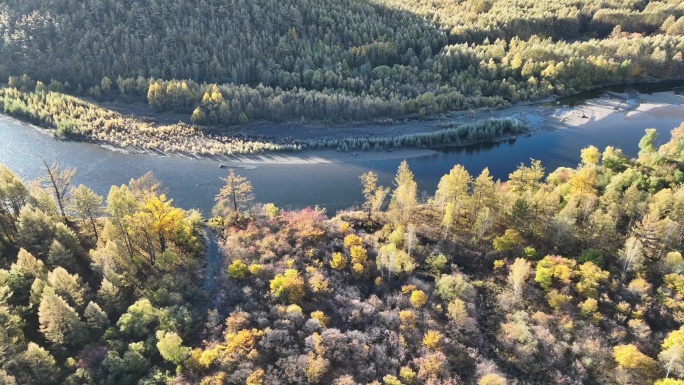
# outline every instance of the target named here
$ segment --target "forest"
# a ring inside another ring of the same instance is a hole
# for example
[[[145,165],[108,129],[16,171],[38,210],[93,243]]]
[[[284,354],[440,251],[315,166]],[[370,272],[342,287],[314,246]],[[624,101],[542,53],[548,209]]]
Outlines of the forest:
[[[110,1],[90,0],[8,0],[0,4],[0,78],[9,79],[8,86],[32,93],[38,83],[45,92],[65,93],[106,104],[113,101],[146,102],[150,111],[179,113],[186,123],[224,127],[258,120],[343,122],[402,116],[421,117],[457,110],[502,107],[516,102],[569,94],[600,85],[681,79],[684,72],[684,4],[678,0],[560,0],[554,1],[512,0],[406,1],[392,0],[210,0],[161,2],[153,0]],[[22,82],[22,75],[35,81]]]
[[[272,203],[260,203],[248,179],[229,169],[209,219],[196,211],[177,208],[151,173],[111,189],[105,198],[72,181],[76,170],[45,163],[43,178],[25,182],[5,166],[0,166],[0,384],[310,384],[361,385],[461,384],[486,385],[547,384],[683,385],[684,377],[684,122],[662,145],[654,129],[646,129],[637,157],[629,159],[617,148],[588,146],[578,154],[578,166],[547,170],[536,159],[518,166],[505,181],[494,180],[487,169],[472,176],[459,164],[442,177],[434,195],[421,194],[406,160],[400,164],[392,186],[381,186],[372,170],[359,177],[364,204],[329,216],[317,207],[285,212]],[[223,267],[211,286],[203,266],[212,236],[217,239]]]

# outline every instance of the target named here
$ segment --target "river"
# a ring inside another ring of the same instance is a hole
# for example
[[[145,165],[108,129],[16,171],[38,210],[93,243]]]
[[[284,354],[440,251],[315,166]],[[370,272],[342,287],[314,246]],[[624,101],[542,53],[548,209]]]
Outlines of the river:
[[[162,182],[168,195],[174,199],[175,204],[186,209],[197,208],[205,214],[210,213],[214,196],[224,183],[219,179],[227,174],[226,169],[219,169],[215,160],[186,158],[145,154],[128,154],[110,150],[91,143],[60,141],[43,132],[0,116],[0,162],[6,165],[26,181],[38,178],[41,174],[42,160],[78,169],[73,183],[86,185],[105,197],[111,185],[121,185],[150,171]],[[592,144],[602,150],[609,145],[620,148],[629,156],[635,156],[638,150],[637,145],[646,128],[657,128],[661,144],[670,138],[669,131],[684,121],[684,105],[680,103],[659,106],[644,113],[616,113],[596,121],[590,121],[578,127],[550,131],[501,143],[439,149],[437,154],[407,160],[420,190],[432,195],[440,178],[456,164],[461,164],[474,176],[487,166],[494,177],[503,179],[522,162],[529,162],[530,158],[541,160],[547,172],[561,166],[577,166],[580,149]],[[370,170],[377,172],[381,183],[389,187],[400,160],[389,160],[320,164],[263,164],[254,169],[241,169],[236,171],[251,180],[257,202],[274,202],[278,207],[295,208],[317,205],[327,208],[329,213],[358,204],[361,200],[359,176]]]

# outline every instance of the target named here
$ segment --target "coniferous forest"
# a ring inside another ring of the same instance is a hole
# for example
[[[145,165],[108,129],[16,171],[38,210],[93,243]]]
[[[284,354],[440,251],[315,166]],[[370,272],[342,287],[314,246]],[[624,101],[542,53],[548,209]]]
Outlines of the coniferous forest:
[[[9,87],[28,92],[59,92],[101,100],[144,100],[156,111],[173,111],[198,124],[226,126],[257,120],[285,121],[308,120],[333,122],[404,116],[427,116],[448,111],[499,107],[522,101],[572,93],[599,85],[681,79],[684,68],[684,4],[678,0],[645,1],[564,0],[552,1],[516,0],[411,1],[387,0],[263,0],[133,1],[7,0],[0,4],[0,79],[9,79]],[[62,103],[61,132],[80,134],[68,124],[79,118],[82,112]],[[15,104],[22,97],[8,95]],[[42,108],[43,115],[51,115],[50,108]]]
[[[261,204],[247,179],[230,170],[219,192],[211,218],[177,208],[151,173],[112,188],[103,198],[85,186],[71,184],[76,170],[45,163],[41,180],[24,182],[4,166],[0,167],[0,374],[1,384],[476,384],[643,384],[676,385],[684,382],[684,261],[681,254],[684,229],[684,124],[672,131],[672,139],[660,146],[654,129],[646,130],[637,158],[629,159],[619,149],[588,147],[581,151],[578,167],[547,170],[537,160],[520,166],[504,181],[493,180],[487,169],[473,176],[458,164],[442,178],[434,196],[419,199],[416,182],[406,162],[400,164],[392,187],[380,186],[373,171],[360,176],[359,186],[366,200],[361,207],[329,217],[318,208],[284,212],[273,204]],[[219,253],[220,271],[215,279],[205,274],[205,254]]]

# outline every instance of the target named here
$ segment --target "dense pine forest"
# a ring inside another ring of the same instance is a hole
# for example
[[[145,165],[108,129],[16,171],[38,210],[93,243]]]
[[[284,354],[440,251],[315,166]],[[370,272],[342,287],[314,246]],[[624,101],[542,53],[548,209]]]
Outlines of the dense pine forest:
[[[35,89],[89,96],[99,101],[144,100],[156,111],[177,111],[197,124],[226,125],[265,119],[275,121],[295,120],[344,121],[403,116],[425,116],[448,111],[503,106],[521,101],[572,93],[598,85],[680,79],[684,70],[684,5],[680,0],[645,1],[565,0],[551,1],[517,0],[404,1],[394,0],[264,0],[134,1],[6,0],[0,6],[0,78],[9,80],[9,86],[31,92]],[[76,111],[67,110],[63,113],[78,116]]]
[[[111,189],[106,198],[70,182],[77,171],[45,163],[43,178],[29,183],[0,165],[0,384],[327,384],[348,385],[473,384],[482,385],[549,384],[684,385],[684,260],[681,255],[684,224],[684,124],[673,130],[671,140],[659,146],[655,130],[649,129],[639,143],[638,157],[629,160],[619,149],[588,147],[581,151],[578,167],[547,170],[536,160],[521,165],[504,181],[494,181],[486,168],[475,177],[458,164],[441,179],[435,195],[420,200],[416,183],[406,161],[399,166],[393,186],[379,186],[373,171],[360,176],[359,185],[365,199],[363,205],[328,218],[320,208],[283,211],[274,204],[260,204],[248,180],[229,169],[211,217],[205,221],[197,211],[177,209],[151,173]],[[224,265],[215,281],[204,272],[207,243],[216,236]]]

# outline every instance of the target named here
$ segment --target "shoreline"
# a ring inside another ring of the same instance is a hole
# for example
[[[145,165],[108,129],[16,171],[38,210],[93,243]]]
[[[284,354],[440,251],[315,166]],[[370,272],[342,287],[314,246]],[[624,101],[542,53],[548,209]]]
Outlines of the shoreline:
[[[54,136],[51,129],[47,129],[0,112],[0,119],[5,120],[28,127],[42,134],[53,137],[54,140],[80,142],[96,145],[110,151],[125,154],[143,154],[160,157],[173,157],[189,159],[208,160],[220,162],[228,167],[244,168],[248,169],[255,168],[254,165],[269,164],[324,164],[403,159],[434,155],[439,152],[429,148],[400,148],[389,151],[384,150],[380,151],[372,150],[367,151],[343,152],[330,149],[306,149],[295,151],[276,151],[257,154],[223,155],[210,155],[179,152],[168,153],[135,147],[120,147],[111,143],[88,139],[62,139]]]
[[[348,125],[326,127],[320,130],[317,126],[288,124],[284,130],[283,124],[262,124],[250,126],[250,135],[296,139],[287,134],[296,134],[302,138],[318,140],[342,140],[350,138],[393,137],[409,134],[427,134],[481,120],[511,118],[528,128],[519,134],[509,134],[486,140],[479,140],[454,144],[444,143],[429,147],[404,147],[388,150],[352,150],[345,152],[332,149],[305,148],[301,150],[283,151],[270,151],[252,154],[224,155],[197,154],[182,152],[166,152],[134,147],[119,147],[112,143],[89,139],[74,140],[95,144],[108,150],[123,153],[140,153],[168,157],[213,160],[228,167],[253,168],[259,165],[276,164],[321,164],[404,159],[435,155],[439,147],[460,147],[489,142],[495,143],[559,129],[568,129],[604,119],[613,114],[624,114],[623,119],[631,119],[659,108],[684,104],[684,97],[671,91],[643,94],[632,91],[621,93],[606,91],[600,97],[586,100],[582,104],[572,107],[558,104],[558,99],[522,103],[502,109],[453,112],[435,119],[419,121],[406,119],[402,122],[388,123],[352,123]],[[0,114],[1,118],[31,127],[44,134],[53,135],[50,130],[5,114]],[[245,134],[238,130],[229,134]],[[55,138],[55,140],[73,140]]]

